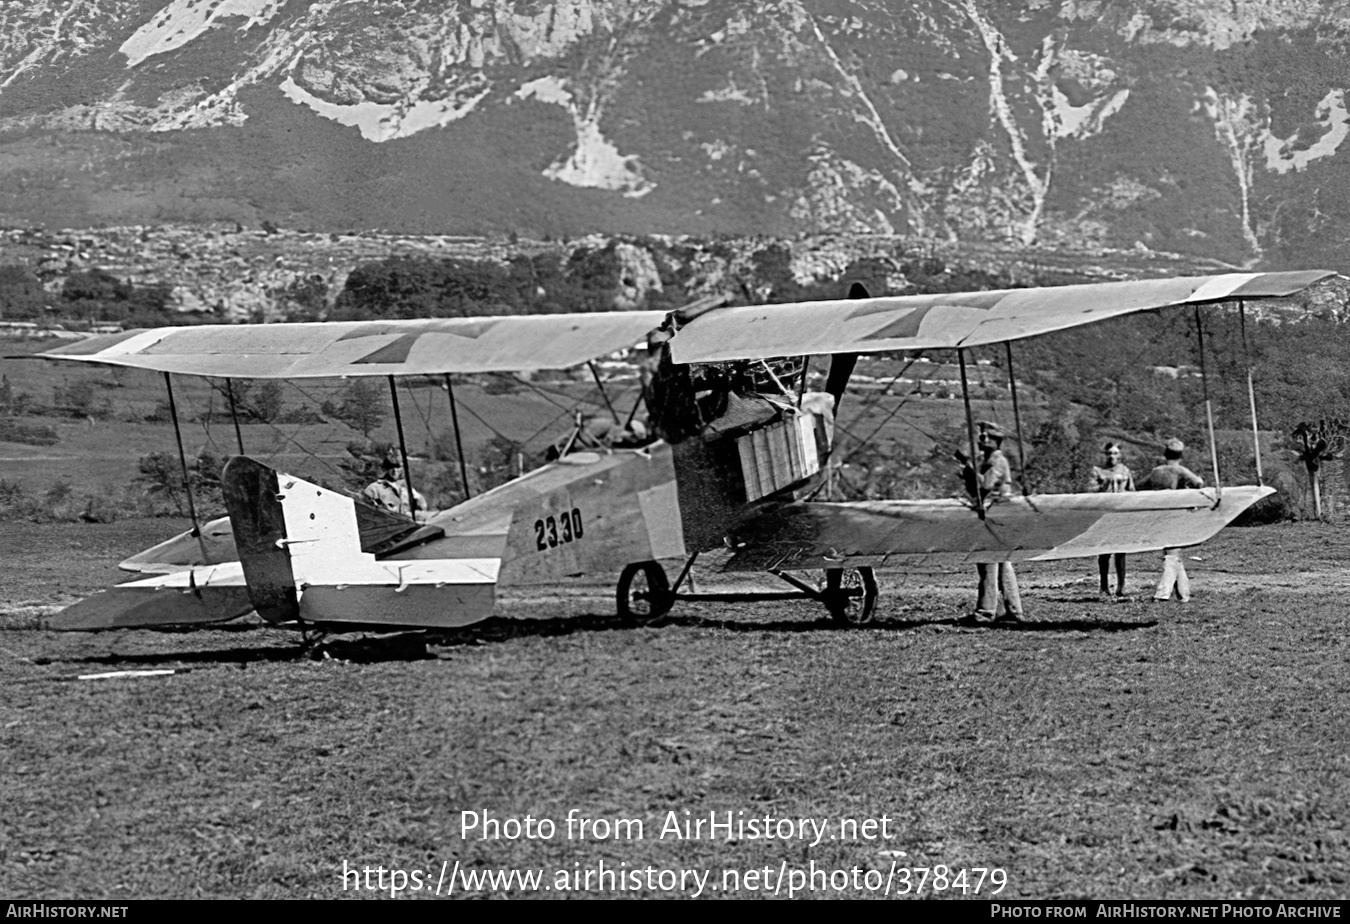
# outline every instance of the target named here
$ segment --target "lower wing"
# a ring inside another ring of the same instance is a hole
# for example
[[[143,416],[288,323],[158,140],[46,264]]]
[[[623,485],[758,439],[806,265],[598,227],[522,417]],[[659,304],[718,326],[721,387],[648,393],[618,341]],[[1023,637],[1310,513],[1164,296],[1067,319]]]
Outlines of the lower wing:
[[[801,570],[867,565],[926,565],[1081,558],[1110,553],[1135,553],[1195,545],[1209,539],[1255,502],[1275,492],[1271,487],[1236,486],[1217,491],[1210,489],[1088,494],[1037,495],[1004,499],[992,504],[982,520],[968,504],[955,500],[830,503],[803,502],[765,505],[761,513],[744,522],[732,536],[733,555],[726,570]]]

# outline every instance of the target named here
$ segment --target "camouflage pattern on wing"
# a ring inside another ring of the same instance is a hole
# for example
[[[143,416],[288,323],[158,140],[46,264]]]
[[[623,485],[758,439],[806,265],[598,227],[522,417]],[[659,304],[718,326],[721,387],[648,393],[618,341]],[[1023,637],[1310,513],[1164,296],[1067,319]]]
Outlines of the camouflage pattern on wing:
[[[664,320],[664,311],[642,311],[441,319],[175,327],[130,331],[68,343],[36,355],[40,358],[100,363],[173,373],[238,378],[306,378],[494,372],[568,368],[635,345]]]
[[[737,551],[726,566],[726,571],[799,570],[848,566],[947,566],[983,562],[1068,559],[1110,553],[1137,553],[1199,544],[1210,538],[1256,501],[1275,492],[1270,487],[1224,487],[1220,498],[1213,489],[1052,495],[1008,498],[991,505],[982,521],[966,502],[955,500],[767,504],[734,532],[732,546]]]
[[[967,347],[1026,338],[1139,311],[1236,299],[1286,297],[1337,274],[1331,271],[1313,270],[1296,272],[1232,274],[1062,286],[732,307],[708,312],[693,319],[671,341],[671,356],[676,363],[695,363],[809,354],[852,353]]]

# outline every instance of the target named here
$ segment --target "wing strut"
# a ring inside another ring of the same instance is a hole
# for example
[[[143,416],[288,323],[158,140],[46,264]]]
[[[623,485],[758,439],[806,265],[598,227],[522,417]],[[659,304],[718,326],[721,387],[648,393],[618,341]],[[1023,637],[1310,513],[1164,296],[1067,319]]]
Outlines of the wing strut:
[[[985,511],[983,485],[978,475],[978,454],[976,443],[974,421],[970,402],[964,348],[958,348],[957,352],[970,453],[970,465],[975,472],[976,476],[974,480],[976,509],[981,520],[985,519]]]
[[[1013,358],[1011,341],[1005,341],[1011,395],[1016,433],[1017,433],[1019,463],[1021,487],[1023,496],[1028,496],[1030,492],[1026,467],[1025,448],[1015,379],[1013,367]]]
[[[231,378],[226,377],[225,381],[226,385],[226,392],[230,410],[233,426],[236,436],[237,444],[240,456],[245,454],[237,412],[237,408]]]
[[[836,414],[849,380],[859,357],[859,353],[840,353],[832,354],[826,384],[826,391],[833,399],[833,406]]]
[[[1257,480],[1259,486],[1264,486],[1261,457],[1261,448],[1257,418],[1253,379],[1245,324],[1245,300],[1238,299],[1241,336],[1243,347],[1243,355],[1247,381],[1247,386],[1251,416]]]
[[[397,432],[399,440],[400,456],[404,474],[404,479],[408,497],[408,504],[409,514],[415,518],[416,510],[416,503],[412,485],[400,408],[396,387],[396,379],[392,374],[388,377]]]
[[[619,416],[612,403],[609,397],[593,360],[587,362],[587,366],[591,373],[598,387],[600,394],[616,425],[620,424]]]
[[[859,356],[857,352],[831,353],[831,361],[827,376],[825,390],[834,400],[834,411],[837,413],[843,395],[847,388],[848,382],[855,368]],[[865,287],[860,283],[854,282],[850,288],[847,297],[849,299],[867,299],[869,295]]]
[[[467,468],[464,455],[461,435],[457,412],[457,404],[453,392],[452,377],[450,373],[445,373],[445,380],[446,388],[449,400],[453,429],[456,442],[456,447],[462,483],[466,501],[471,495],[471,490],[467,474]]]
[[[1202,380],[1202,387],[1206,413],[1210,454],[1212,463],[1216,496],[1216,500],[1222,500],[1222,489],[1217,454],[1217,448],[1213,420],[1212,405],[1209,393],[1205,357],[1202,318],[1199,305],[1195,305],[1195,315]]]
[[[210,561],[200,527],[195,504],[179,421],[170,373],[163,372],[167,392],[170,411],[174,427],[177,446],[191,521],[193,525],[191,533],[200,543],[204,561]]]

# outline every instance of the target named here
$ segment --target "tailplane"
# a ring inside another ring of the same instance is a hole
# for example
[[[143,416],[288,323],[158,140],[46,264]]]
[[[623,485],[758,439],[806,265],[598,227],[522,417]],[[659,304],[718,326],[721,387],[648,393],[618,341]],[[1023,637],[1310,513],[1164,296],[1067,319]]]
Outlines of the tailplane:
[[[166,574],[160,574],[112,587],[94,594],[64,609],[48,621],[47,627],[59,631],[88,631],[108,629],[203,625],[226,621],[243,615],[253,609],[239,564],[229,563],[193,567]]]
[[[492,612],[500,558],[432,558],[440,529],[400,518],[397,525],[381,512],[359,511],[354,499],[241,456],[228,462],[221,481],[249,594],[259,615],[268,622],[377,627],[459,627],[481,620]]]
[[[238,561],[229,517],[221,517],[209,521],[197,529],[189,530],[126,559],[118,567],[127,571],[150,574],[157,573],[169,573],[204,566]]]

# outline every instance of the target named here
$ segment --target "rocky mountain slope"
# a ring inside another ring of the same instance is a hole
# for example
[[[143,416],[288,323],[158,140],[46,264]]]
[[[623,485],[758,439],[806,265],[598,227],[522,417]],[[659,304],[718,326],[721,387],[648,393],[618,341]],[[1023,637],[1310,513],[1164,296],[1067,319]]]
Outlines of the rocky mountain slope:
[[[1350,2],[1340,0],[909,0],[157,0],[34,0],[0,7],[0,223],[52,227],[226,219],[326,231],[380,228],[400,232],[572,236],[591,232],[728,234],[879,233],[964,243],[1079,244],[1178,252],[1237,265],[1344,265],[1350,218],[1346,52],[1350,39]]]
[[[101,273],[134,287],[165,289],[169,316],[180,315],[182,322],[312,320],[328,317],[354,269],[383,262],[454,263],[461,267],[508,267],[513,259],[544,257],[561,267],[574,267],[588,255],[613,254],[594,267],[594,299],[551,310],[599,310],[674,307],[708,294],[726,294],[738,301],[782,300],[785,286],[825,285],[815,295],[844,294],[839,280],[864,281],[875,294],[905,292],[913,284],[904,267],[923,265],[923,272],[974,274],[963,287],[993,284],[1026,285],[1227,272],[1227,267],[1209,258],[1145,251],[950,242],[920,243],[899,236],[844,234],[804,236],[785,242],[756,237],[707,240],[653,236],[622,238],[592,235],[566,241],[541,242],[503,236],[402,235],[382,232],[330,233],[254,229],[220,224],[129,226],[57,231],[14,229],[0,232],[0,319],[69,322],[68,308],[60,297],[81,274]],[[13,297],[29,280],[47,293],[24,309]],[[1350,299],[1338,285],[1326,310],[1341,318]],[[475,304],[477,311],[510,312],[510,306]],[[551,294],[540,288],[541,306]]]

